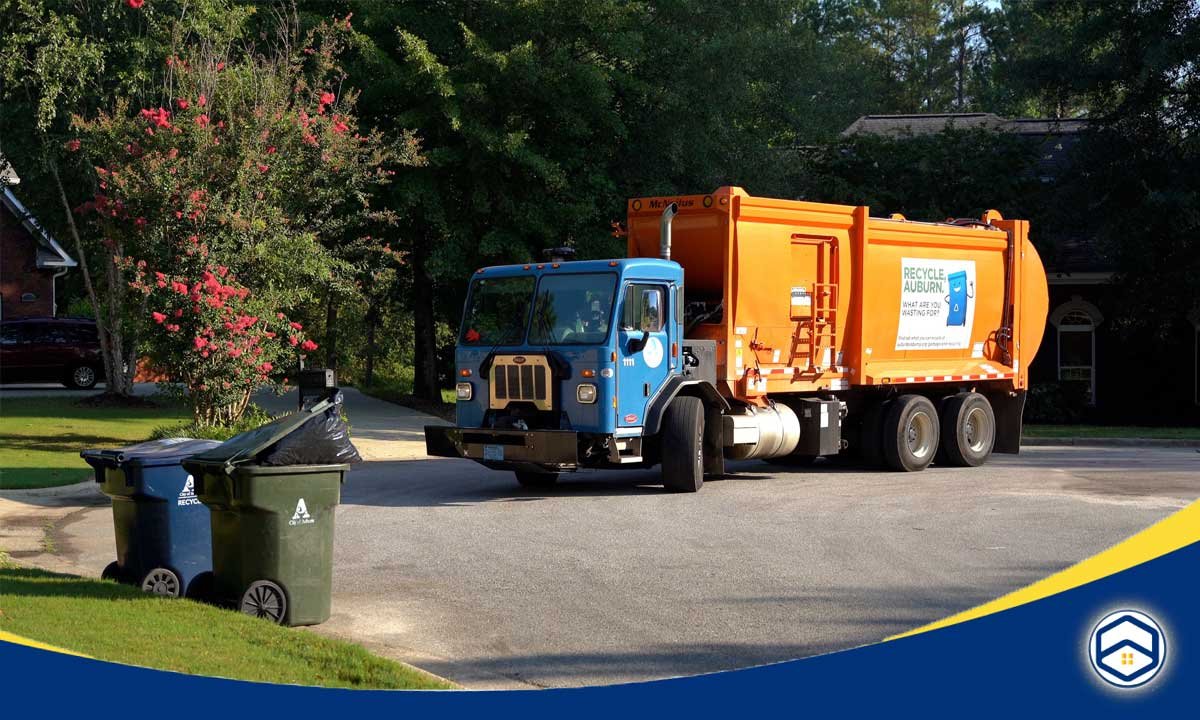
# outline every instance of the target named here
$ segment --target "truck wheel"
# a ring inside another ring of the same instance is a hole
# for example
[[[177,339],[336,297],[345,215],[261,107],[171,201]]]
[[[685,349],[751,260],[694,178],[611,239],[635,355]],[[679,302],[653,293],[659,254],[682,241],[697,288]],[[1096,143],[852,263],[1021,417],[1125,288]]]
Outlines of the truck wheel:
[[[178,575],[172,570],[160,567],[150,570],[144,577],[141,584],[141,589],[145,592],[160,596],[176,598],[182,596],[182,584]]]
[[[884,459],[889,468],[899,471],[917,471],[925,469],[933,460],[938,447],[939,429],[936,409],[930,400],[921,395],[901,395],[892,401],[883,419],[883,440],[882,444]]]
[[[940,459],[950,465],[964,467],[975,467],[983,464],[991,454],[995,438],[995,417],[989,401],[981,394],[970,392],[948,397],[942,404],[941,423]]]
[[[883,419],[892,402],[888,400],[871,405],[864,413],[860,429],[859,452],[864,463],[871,467],[878,467],[884,464],[883,449]]]
[[[546,488],[554,486],[558,478],[558,473],[545,473],[521,471],[515,471],[514,473],[518,483],[523,487],[528,488]]]
[[[697,492],[703,484],[703,442],[705,407],[700,398],[685,396],[675,398],[668,407],[664,416],[662,428],[662,475],[665,489],[676,492]]]

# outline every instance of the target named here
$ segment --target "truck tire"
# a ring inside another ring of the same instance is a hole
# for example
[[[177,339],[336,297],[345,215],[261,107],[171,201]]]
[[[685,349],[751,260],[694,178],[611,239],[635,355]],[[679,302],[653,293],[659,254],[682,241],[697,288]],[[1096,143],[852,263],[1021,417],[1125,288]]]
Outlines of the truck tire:
[[[949,465],[963,467],[975,467],[983,464],[991,454],[995,440],[996,428],[994,413],[988,400],[981,394],[969,392],[954,395],[945,399],[941,408],[941,432],[939,460]]]
[[[931,401],[923,396],[910,394],[900,396],[891,401],[883,420],[882,450],[886,464],[891,470],[912,472],[925,469],[933,460],[938,448],[939,428],[937,411]]]
[[[545,473],[521,471],[515,471],[514,473],[518,483],[523,487],[528,488],[546,488],[554,486],[557,482],[558,478],[558,473]]]
[[[697,397],[681,396],[672,400],[665,413],[662,425],[662,476],[665,489],[675,492],[697,492],[703,484],[703,443],[705,408],[703,402]]]
[[[888,400],[871,405],[864,413],[860,428],[859,453],[864,463],[870,467],[878,467],[884,464],[883,447],[883,419],[892,401]]]

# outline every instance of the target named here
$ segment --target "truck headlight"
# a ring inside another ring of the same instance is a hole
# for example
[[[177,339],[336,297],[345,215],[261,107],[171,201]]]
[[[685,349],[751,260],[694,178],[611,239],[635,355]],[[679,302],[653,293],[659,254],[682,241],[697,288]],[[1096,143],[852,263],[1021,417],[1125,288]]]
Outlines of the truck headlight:
[[[469,382],[460,382],[456,384],[456,398],[459,400],[468,401],[472,399],[473,395],[473,385]]]
[[[595,385],[590,383],[582,383],[577,386],[576,394],[578,402],[585,404],[591,404],[596,402],[597,396],[597,389]]]

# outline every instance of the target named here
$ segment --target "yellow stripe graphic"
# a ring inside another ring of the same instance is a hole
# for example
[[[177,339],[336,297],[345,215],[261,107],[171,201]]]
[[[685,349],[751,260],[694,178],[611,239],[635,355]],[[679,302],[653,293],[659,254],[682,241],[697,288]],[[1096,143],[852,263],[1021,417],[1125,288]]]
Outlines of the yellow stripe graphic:
[[[1109,576],[1200,541],[1200,500],[1109,549],[1040,581],[974,608],[935,622],[885,639],[890,641],[950,626],[1006,610],[1060,593]]]
[[[31,647],[44,650],[86,658],[90,658],[90,656],[31,639],[25,638],[0,629],[0,641]]]

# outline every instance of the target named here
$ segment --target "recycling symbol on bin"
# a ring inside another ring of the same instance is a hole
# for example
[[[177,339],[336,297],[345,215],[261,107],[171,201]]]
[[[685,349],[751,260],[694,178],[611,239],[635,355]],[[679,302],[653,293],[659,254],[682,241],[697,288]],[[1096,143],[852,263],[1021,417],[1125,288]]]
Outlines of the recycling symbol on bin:
[[[1143,613],[1131,610],[1123,610],[1109,614],[1100,621],[1092,632],[1089,643],[1089,652],[1093,668],[1106,682],[1119,687],[1137,687],[1145,684],[1160,672],[1165,660],[1166,642],[1162,629],[1154,619]]]

